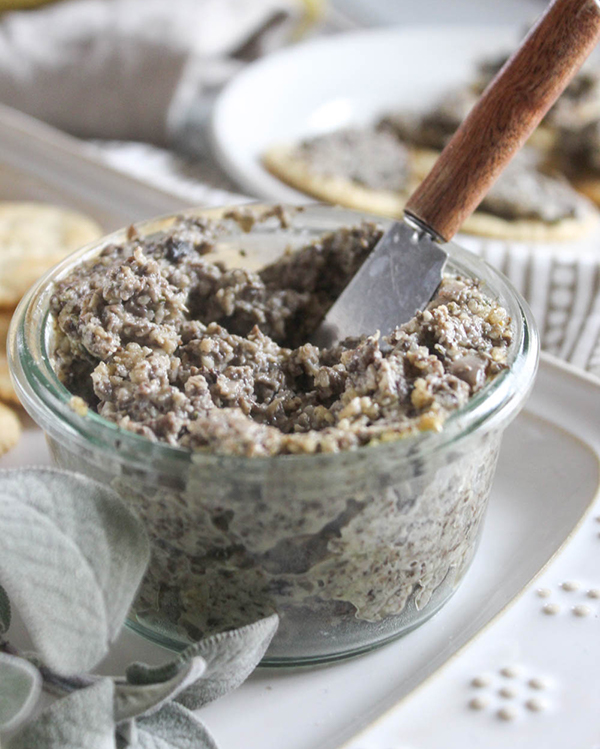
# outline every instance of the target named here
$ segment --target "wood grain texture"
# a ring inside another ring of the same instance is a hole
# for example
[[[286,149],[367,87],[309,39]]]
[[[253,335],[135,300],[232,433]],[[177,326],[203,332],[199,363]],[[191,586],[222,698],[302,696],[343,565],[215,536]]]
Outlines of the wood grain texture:
[[[600,0],[555,0],[532,29],[520,47],[494,79],[446,147],[429,174],[407,203],[406,212],[430,227],[445,240],[451,239],[466,219],[476,208],[509,161],[522,146],[549,109],[577,72],[600,38]]]

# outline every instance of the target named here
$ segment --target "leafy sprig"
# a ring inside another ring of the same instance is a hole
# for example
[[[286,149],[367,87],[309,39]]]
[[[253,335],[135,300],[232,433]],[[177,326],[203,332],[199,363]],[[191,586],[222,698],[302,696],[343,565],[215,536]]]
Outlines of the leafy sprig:
[[[123,677],[111,678],[87,672],[103,658],[118,635],[149,560],[148,540],[141,524],[114,492],[88,478],[52,468],[0,471],[0,680],[0,731],[10,732],[2,745],[8,749],[124,749],[216,749],[216,744],[194,711],[240,685],[260,661],[278,627],[276,614],[237,630],[228,631],[195,643],[169,662],[156,668],[139,663],[130,664]],[[19,611],[35,645],[35,653],[20,654],[8,643],[12,600]],[[60,698],[32,718],[42,687]]]

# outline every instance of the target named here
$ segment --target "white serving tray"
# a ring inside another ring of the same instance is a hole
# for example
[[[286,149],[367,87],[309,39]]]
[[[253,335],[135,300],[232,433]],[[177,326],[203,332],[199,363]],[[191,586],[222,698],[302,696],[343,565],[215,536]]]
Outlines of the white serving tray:
[[[526,408],[506,433],[483,536],[476,559],[455,597],[425,625],[401,639],[367,655],[327,667],[291,670],[260,669],[239,689],[200,712],[221,749],[333,749],[347,743],[347,749],[414,749],[507,746],[550,749],[590,746],[598,733],[595,705],[600,704],[598,613],[600,600],[586,598],[586,590],[600,588],[598,565],[600,523],[595,521],[600,481],[600,382],[544,355],[535,388]],[[132,659],[158,663],[169,657],[165,651],[126,630],[102,667],[103,673],[120,673]],[[0,460],[1,467],[50,462],[41,432],[31,425],[18,447]],[[489,674],[491,685],[477,689],[470,684],[473,677]],[[533,678],[548,679],[548,688],[540,690],[526,685]],[[504,720],[496,714],[502,707],[514,710],[515,720]],[[580,604],[590,608],[587,616],[575,616],[570,609]],[[548,603],[562,607],[557,615],[543,614],[542,609]],[[568,593],[559,586],[572,580],[583,586]],[[486,705],[479,711],[467,706],[478,695]],[[540,699],[538,713],[524,706],[532,698]],[[499,696],[499,688],[514,688],[515,698]],[[521,669],[513,679],[500,674],[504,668]],[[549,588],[549,598],[539,598],[537,587]],[[532,581],[551,560],[541,578]]]
[[[498,749],[597,749],[600,745],[600,722],[597,715],[600,702],[600,639],[598,627],[600,616],[600,499],[598,495],[563,550],[548,565],[532,585],[527,586],[517,600],[452,660],[403,702],[397,704],[343,747],[350,749],[460,749],[471,747]],[[548,429],[563,430],[564,440],[578,440],[578,453],[588,452],[588,470],[574,465],[567,467],[570,458],[566,449],[557,453],[544,483],[570,473],[572,489],[563,495],[562,503],[572,502],[572,494],[588,486],[592,493],[600,452],[600,388],[594,378],[583,379],[574,371],[545,360],[528,411],[548,419]],[[553,507],[545,504],[545,489],[534,479],[529,500],[542,507],[539,523],[551,527]]]

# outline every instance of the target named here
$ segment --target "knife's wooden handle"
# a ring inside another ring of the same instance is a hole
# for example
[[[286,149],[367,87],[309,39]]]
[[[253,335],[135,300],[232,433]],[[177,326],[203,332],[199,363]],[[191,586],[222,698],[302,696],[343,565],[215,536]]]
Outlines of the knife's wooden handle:
[[[578,70],[600,38],[600,0],[555,0],[530,32],[521,46],[493,80],[439,157],[432,170],[407,203],[406,212],[418,219],[445,240],[449,240],[478,205],[514,154],[518,151]]]

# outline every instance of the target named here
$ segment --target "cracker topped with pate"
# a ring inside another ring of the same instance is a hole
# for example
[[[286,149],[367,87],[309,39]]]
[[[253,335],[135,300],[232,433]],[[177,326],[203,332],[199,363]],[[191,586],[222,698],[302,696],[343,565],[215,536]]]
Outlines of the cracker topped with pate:
[[[401,212],[415,182],[415,172],[411,153],[405,144],[388,132],[371,127],[339,129],[291,144],[275,145],[264,154],[264,162],[268,169],[283,181],[300,190],[323,200],[352,208],[388,215],[395,215]]]
[[[374,127],[339,130],[294,144],[273,147],[264,154],[264,162],[268,169],[283,181],[319,199],[352,208],[389,216],[401,216],[408,196],[429,171],[439,152],[451,136],[470,101],[456,98],[446,100],[438,117],[434,111],[421,118],[388,114]],[[461,230],[466,233],[516,241],[572,241],[588,235],[598,224],[598,213],[593,205],[570,185],[564,177],[546,173],[535,151],[531,149],[517,155],[482,202],[478,210],[466,221]]]
[[[576,130],[564,128],[559,132],[555,146],[554,153],[555,160],[568,176],[574,187],[597,205],[600,205],[600,118]]]
[[[446,93],[431,109],[421,112],[391,111],[383,115],[376,123],[376,130],[390,133],[400,141],[406,143],[411,150],[416,174],[419,178],[424,178],[430,170],[439,155],[476,102],[478,97],[470,88],[466,87]]]
[[[548,112],[532,136],[531,144],[543,151],[552,152],[562,130],[577,131],[600,118],[600,69],[588,65],[579,70],[562,94]],[[477,65],[473,81],[469,88],[477,97],[482,93],[508,60],[507,54],[484,59]]]
[[[482,60],[475,68],[469,81],[420,111],[389,110],[367,125],[342,128],[295,142],[272,145],[261,157],[267,169],[281,180],[314,197],[339,205],[394,217],[401,216],[409,196],[429,172],[439,155],[506,60],[506,55]],[[590,235],[600,224],[600,216],[594,204],[600,204],[600,162],[597,156],[600,146],[600,71],[589,66],[580,71],[531,137],[526,152],[518,155],[500,177],[478,209],[462,226],[461,232],[511,241],[553,242],[577,241]]]

